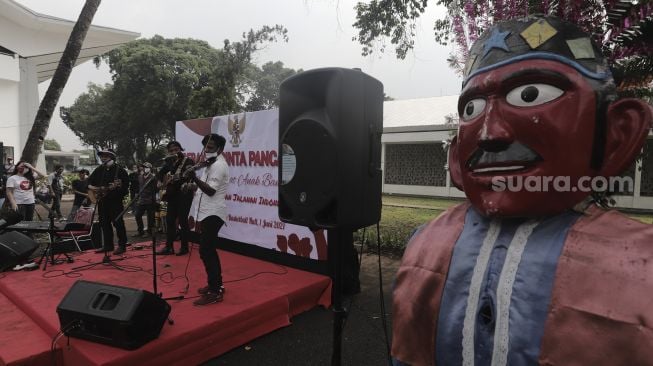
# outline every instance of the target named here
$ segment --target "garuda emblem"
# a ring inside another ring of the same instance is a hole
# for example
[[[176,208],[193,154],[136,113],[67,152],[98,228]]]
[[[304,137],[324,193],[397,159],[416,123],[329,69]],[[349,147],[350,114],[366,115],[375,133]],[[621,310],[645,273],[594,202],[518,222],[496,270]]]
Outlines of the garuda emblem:
[[[231,136],[230,141],[233,147],[238,147],[242,140],[242,135],[244,132],[246,124],[246,114],[243,114],[241,118],[237,115],[234,118],[228,117],[228,132]]]

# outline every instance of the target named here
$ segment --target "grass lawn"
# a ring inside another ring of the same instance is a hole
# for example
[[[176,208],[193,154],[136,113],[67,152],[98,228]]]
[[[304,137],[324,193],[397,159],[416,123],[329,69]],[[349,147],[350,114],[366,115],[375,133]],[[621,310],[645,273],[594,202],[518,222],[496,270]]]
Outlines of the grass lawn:
[[[386,254],[401,256],[406,244],[413,231],[421,225],[431,220],[448,208],[462,202],[462,200],[447,199],[427,197],[421,197],[390,195],[383,195],[382,200],[383,204],[382,215],[380,224],[382,249]],[[377,240],[376,227],[365,230],[366,245],[368,249],[375,250]],[[632,218],[648,224],[653,224],[653,214],[627,214]],[[361,240],[362,230],[355,234],[355,240]]]

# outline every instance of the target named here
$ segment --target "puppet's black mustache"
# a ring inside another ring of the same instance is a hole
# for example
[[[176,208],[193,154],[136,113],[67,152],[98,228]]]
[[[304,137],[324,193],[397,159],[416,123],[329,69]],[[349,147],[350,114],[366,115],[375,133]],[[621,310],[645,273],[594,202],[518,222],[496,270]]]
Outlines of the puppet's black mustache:
[[[487,151],[481,148],[475,151],[467,163],[468,168],[472,168],[487,166],[500,165],[508,163],[530,163],[542,160],[542,158],[535,151],[523,144],[518,142],[514,142],[506,146],[508,147],[501,151]]]

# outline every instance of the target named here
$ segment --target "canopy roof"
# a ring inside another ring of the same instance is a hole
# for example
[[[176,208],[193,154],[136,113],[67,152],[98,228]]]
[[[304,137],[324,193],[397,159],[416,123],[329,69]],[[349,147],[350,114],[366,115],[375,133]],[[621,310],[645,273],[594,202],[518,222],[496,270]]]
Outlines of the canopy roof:
[[[0,48],[4,48],[4,53],[12,52],[35,63],[37,70],[38,83],[50,79],[57,67],[59,60],[76,21],[67,20],[35,12],[12,0],[0,0]],[[139,37],[139,33],[101,26],[92,25],[88,32],[76,63],[76,65],[103,54],[121,45]]]

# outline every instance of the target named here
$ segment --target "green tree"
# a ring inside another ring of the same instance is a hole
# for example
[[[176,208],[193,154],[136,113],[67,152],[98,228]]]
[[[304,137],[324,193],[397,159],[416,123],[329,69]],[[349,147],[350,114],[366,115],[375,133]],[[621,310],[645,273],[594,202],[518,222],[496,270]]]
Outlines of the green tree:
[[[45,139],[44,142],[44,149],[46,150],[61,151],[62,149],[60,145],[56,140],[52,139]]]
[[[41,142],[47,134],[51,118],[57,103],[71,73],[81,49],[82,45],[95,13],[100,4],[101,0],[87,0],[69,37],[68,41],[49,86],[41,102],[33,125],[22,153],[21,159],[29,162],[33,164],[35,163],[41,151]]]
[[[62,108],[61,114],[64,121],[84,142],[90,145],[115,148],[118,155],[128,164],[135,158],[140,161],[145,160],[151,151],[157,151],[162,143],[173,136],[175,121],[240,111],[243,107],[239,102],[238,86],[251,62],[252,54],[265,44],[280,39],[287,40],[286,29],[279,25],[245,33],[242,40],[238,42],[225,41],[222,49],[215,49],[205,41],[190,39],[167,39],[160,36],[130,42],[94,60],[98,66],[103,61],[109,65],[114,84],[104,86],[90,85],[87,93],[81,95],[70,108]]]
[[[279,61],[275,62],[269,62],[259,67],[252,65],[246,73],[246,80],[242,83],[243,90],[241,94],[244,98],[245,111],[255,111],[276,108],[279,103],[279,87],[282,81],[291,76],[302,71],[301,69],[296,71],[292,69],[284,67],[282,62]]]
[[[456,47],[447,61],[454,70],[461,73],[466,61],[469,48],[482,32],[498,21],[518,18],[537,13],[557,16],[576,24],[591,34],[611,62],[618,89],[622,95],[632,95],[653,98],[653,19],[653,4],[649,1],[609,1],[587,0],[553,1],[521,0],[438,0],[428,5],[444,6],[448,12],[444,18],[435,20],[433,28],[436,42],[445,45],[453,43]],[[363,46],[362,53],[367,56],[375,51],[385,51],[385,45],[382,40],[388,39],[394,47],[398,58],[403,59],[413,47],[417,19],[425,12],[428,0],[372,0],[367,3],[356,4],[357,19],[354,25],[360,31],[355,39]]]
[[[236,42],[224,41],[224,46],[220,55],[220,61],[214,67],[208,86],[196,92],[190,105],[190,109],[192,117],[211,116],[236,112],[244,109],[242,93],[248,89],[243,85],[248,83],[245,75],[251,68],[252,55],[268,43],[280,40],[287,42],[287,29],[279,25],[272,27],[264,26],[257,31],[252,30],[242,34],[242,41]]]
[[[60,107],[60,115],[64,123],[85,143],[92,146],[107,148],[115,148],[118,141],[125,135],[125,130],[123,130],[115,117],[114,110],[115,105],[112,96],[113,86],[110,84],[101,85],[89,83],[87,92],[80,95],[75,101],[71,107]]]

